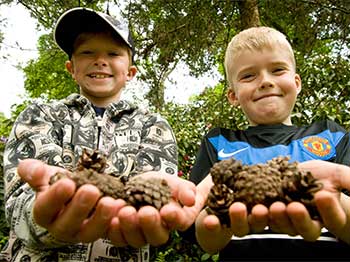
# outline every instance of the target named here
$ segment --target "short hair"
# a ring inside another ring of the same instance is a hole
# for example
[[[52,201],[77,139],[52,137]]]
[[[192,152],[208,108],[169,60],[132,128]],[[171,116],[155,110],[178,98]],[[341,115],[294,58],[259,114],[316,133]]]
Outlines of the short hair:
[[[293,64],[294,69],[296,69],[296,64],[293,50],[285,35],[277,30],[270,27],[261,26],[259,27],[252,27],[248,29],[242,31],[233,37],[228,45],[225,55],[225,59],[224,64],[229,87],[232,88],[233,86],[231,79],[232,74],[235,66],[233,62],[235,57],[243,50],[257,50],[261,51],[265,48],[273,48],[277,46],[284,48],[289,52],[291,60]]]

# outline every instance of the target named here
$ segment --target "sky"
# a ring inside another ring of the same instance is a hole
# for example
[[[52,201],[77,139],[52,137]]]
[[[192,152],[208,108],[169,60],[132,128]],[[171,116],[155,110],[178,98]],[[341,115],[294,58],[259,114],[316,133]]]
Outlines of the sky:
[[[0,21],[0,29],[4,34],[4,40],[0,47],[0,77],[2,80],[1,90],[2,88],[2,95],[0,95],[0,112],[4,113],[6,117],[10,117],[10,113],[11,105],[23,102],[24,88],[24,73],[15,67],[20,63],[23,67],[31,59],[35,59],[38,55],[36,48],[38,38],[43,32],[36,31],[36,23],[35,19],[31,18],[29,13],[21,4],[11,4],[10,6],[0,5],[0,11],[1,15],[0,19],[5,19],[5,21]],[[200,93],[206,86],[213,86],[218,82],[219,76],[214,73],[207,75],[197,79],[190,76],[186,66],[182,66],[170,75],[170,78],[177,83],[172,85],[169,81],[165,83],[167,88],[165,95],[167,101],[171,100],[178,103],[187,103],[191,95]]]
[[[31,18],[28,12],[20,5],[13,5],[9,6],[1,5],[0,7],[1,19],[7,19],[0,23],[1,30],[4,34],[4,40],[0,47],[0,77],[2,80],[2,95],[0,95],[0,112],[4,113],[6,117],[10,117],[10,108],[12,104],[21,102],[22,100],[20,96],[24,94],[23,84],[24,78],[22,71],[16,69],[17,64],[24,64],[37,56],[36,45],[38,35],[35,29],[35,20]],[[6,22],[6,26],[2,25]]]

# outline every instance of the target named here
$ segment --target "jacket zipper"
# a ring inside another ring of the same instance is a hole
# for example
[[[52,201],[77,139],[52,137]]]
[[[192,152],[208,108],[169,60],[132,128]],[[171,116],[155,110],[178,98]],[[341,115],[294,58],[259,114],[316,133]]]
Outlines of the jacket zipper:
[[[97,140],[97,149],[101,148],[100,147],[100,138],[102,127],[102,118],[101,116],[97,116],[96,118],[98,127]]]

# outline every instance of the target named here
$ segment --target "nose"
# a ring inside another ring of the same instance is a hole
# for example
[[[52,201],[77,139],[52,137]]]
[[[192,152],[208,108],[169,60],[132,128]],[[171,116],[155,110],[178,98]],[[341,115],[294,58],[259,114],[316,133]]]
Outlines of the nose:
[[[260,88],[263,89],[268,88],[272,88],[274,85],[273,79],[272,78],[268,71],[267,73],[266,71],[261,73],[261,77]]]
[[[96,54],[95,59],[94,65],[99,66],[106,66],[107,64],[106,57],[102,54]]]

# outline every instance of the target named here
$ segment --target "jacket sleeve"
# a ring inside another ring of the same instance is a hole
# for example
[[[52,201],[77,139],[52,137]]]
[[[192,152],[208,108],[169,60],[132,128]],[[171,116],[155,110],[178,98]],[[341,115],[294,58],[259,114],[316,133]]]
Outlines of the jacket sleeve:
[[[135,164],[136,162],[135,172],[159,171],[172,175],[177,175],[178,154],[176,140],[173,132],[167,121],[157,114],[153,114],[145,121],[141,132],[141,142],[139,150],[136,155]]]
[[[43,161],[51,165],[60,165],[62,148],[57,144],[56,137],[51,135],[56,129],[57,122],[51,120],[49,116],[45,114],[43,108],[35,104],[33,104],[23,111],[19,116],[14,124],[4,151],[4,171],[5,193],[5,203],[6,217],[11,229],[17,236],[20,239],[30,247],[41,248],[50,247],[63,244],[55,241],[45,229],[36,224],[33,218],[33,214],[32,209],[35,198],[35,193],[28,184],[24,183],[17,174],[17,167],[20,160],[30,158],[35,158]]]

